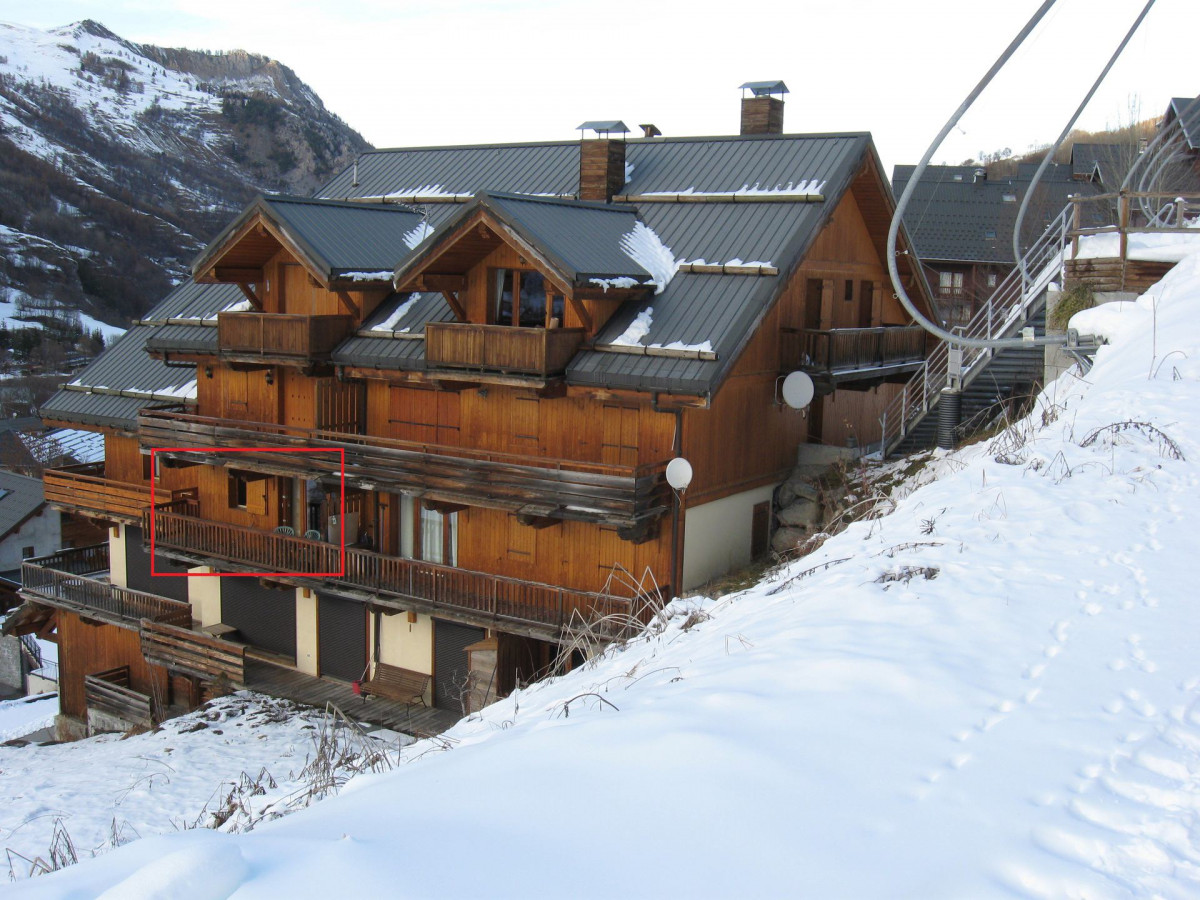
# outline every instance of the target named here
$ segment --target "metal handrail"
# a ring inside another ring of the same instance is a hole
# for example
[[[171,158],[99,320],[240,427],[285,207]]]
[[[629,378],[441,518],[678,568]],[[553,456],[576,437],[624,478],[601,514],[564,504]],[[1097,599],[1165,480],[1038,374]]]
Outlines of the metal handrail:
[[[1026,270],[1033,273],[1030,284],[1024,285],[1020,268],[1015,268],[998,284],[988,300],[960,331],[963,337],[974,339],[995,339],[1008,333],[1016,323],[1022,320],[1032,305],[1054,279],[1061,276],[1074,205],[1069,202],[1026,253]],[[942,389],[950,385],[950,345],[939,341],[927,358],[881,415],[881,450],[885,454],[901,441],[936,402]],[[994,349],[963,348],[960,384],[967,385],[995,353]]]

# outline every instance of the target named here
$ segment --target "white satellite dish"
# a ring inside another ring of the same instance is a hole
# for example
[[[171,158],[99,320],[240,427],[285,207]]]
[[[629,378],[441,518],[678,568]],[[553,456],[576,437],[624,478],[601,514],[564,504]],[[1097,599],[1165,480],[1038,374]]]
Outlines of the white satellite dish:
[[[793,409],[803,409],[809,406],[815,395],[814,383],[809,375],[802,371],[795,371],[787,375],[783,382],[781,391],[784,402]]]
[[[686,459],[679,457],[671,460],[667,465],[665,473],[668,484],[677,491],[685,491],[690,484],[693,476],[692,467]]]

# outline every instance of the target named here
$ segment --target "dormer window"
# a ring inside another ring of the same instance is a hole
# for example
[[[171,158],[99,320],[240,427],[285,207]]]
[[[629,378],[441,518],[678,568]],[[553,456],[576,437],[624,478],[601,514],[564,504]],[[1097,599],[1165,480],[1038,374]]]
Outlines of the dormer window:
[[[550,294],[548,299],[547,286],[544,276],[539,272],[532,270],[510,269],[497,269],[492,272],[494,324],[543,328],[558,327],[563,323],[564,301],[561,294]]]

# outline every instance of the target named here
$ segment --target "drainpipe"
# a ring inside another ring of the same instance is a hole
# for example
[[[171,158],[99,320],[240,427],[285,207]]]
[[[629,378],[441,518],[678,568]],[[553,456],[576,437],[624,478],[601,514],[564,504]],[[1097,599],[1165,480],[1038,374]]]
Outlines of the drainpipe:
[[[671,572],[671,589],[676,594],[682,593],[682,549],[680,545],[683,532],[684,511],[680,494],[672,489],[673,502],[672,507]],[[682,419],[683,409],[679,406],[670,411],[659,406],[659,394],[655,392],[652,396],[652,409],[657,413],[673,413],[675,418],[675,432],[673,442],[673,457],[681,456],[682,440]]]

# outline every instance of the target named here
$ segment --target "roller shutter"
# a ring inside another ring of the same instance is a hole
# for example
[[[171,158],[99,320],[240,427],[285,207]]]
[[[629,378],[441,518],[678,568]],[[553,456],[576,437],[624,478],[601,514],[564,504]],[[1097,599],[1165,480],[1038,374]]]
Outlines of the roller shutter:
[[[365,608],[362,604],[318,592],[318,630],[320,674],[350,681],[361,679],[366,665],[367,620]]]
[[[126,544],[126,576],[128,587],[135,590],[158,595],[185,602],[189,601],[188,578],[171,576],[161,577],[151,575],[150,555],[143,545],[143,533],[141,528],[130,526],[125,528]],[[158,553],[154,567],[155,571],[161,573],[187,573],[187,567],[177,564]]]
[[[221,578],[222,622],[238,629],[240,639],[253,646],[295,658],[296,648],[296,606],[294,589],[279,590],[263,587],[256,578],[226,577]]]
[[[460,693],[468,672],[468,663],[466,647],[484,639],[487,633],[484,629],[436,620],[434,620],[434,706],[462,714]]]

